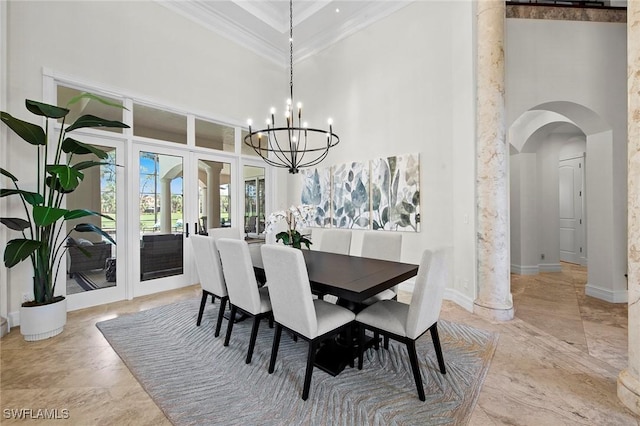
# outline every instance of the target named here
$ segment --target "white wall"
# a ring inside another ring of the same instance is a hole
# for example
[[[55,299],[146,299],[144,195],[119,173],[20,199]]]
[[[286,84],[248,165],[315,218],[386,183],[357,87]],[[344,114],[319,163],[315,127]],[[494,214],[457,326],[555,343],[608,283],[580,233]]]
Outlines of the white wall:
[[[325,123],[328,115],[334,118],[334,129],[340,136],[341,142],[329,155],[323,164],[327,166],[355,160],[364,161],[381,156],[419,152],[421,164],[421,233],[403,233],[402,261],[418,263],[423,249],[438,246],[450,247],[452,271],[450,288],[460,303],[470,308],[475,295],[474,173],[475,121],[473,4],[469,2],[416,2],[298,64],[294,68],[296,97],[304,103],[310,125]],[[288,203],[300,203],[300,177],[288,176]],[[362,231],[355,231],[351,253],[360,253]]]
[[[587,290],[598,289],[600,298],[621,302],[626,300],[626,191],[626,24],[540,20],[508,19],[506,43],[507,76],[506,89],[507,125],[511,126],[528,109],[550,102],[561,101],[585,107],[572,119],[587,136],[587,174],[597,169],[597,176],[586,177],[590,201],[587,213],[589,217],[589,273]],[[586,113],[593,114],[598,120],[579,120]],[[597,225],[599,229],[591,229]]]
[[[58,73],[148,99],[170,106],[213,117],[225,118],[242,125],[248,117],[264,113],[280,88],[287,90],[282,77],[284,71],[268,61],[230,42],[154,2],[96,2],[18,1],[7,2],[8,24],[8,76],[7,110],[17,117],[28,120],[35,118],[24,109],[24,98],[43,100],[43,66]],[[27,261],[8,271],[9,312],[18,311],[22,292],[31,291],[31,269]],[[28,164],[33,151],[26,143],[12,136],[9,140],[6,164]],[[18,215],[14,199],[8,206],[10,213]],[[26,176],[22,181],[29,187],[30,177]]]

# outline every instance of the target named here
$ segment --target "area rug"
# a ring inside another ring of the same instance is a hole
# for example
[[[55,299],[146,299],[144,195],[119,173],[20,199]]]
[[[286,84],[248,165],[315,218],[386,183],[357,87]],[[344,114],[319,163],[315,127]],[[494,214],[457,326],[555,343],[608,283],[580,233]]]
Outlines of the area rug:
[[[283,332],[274,374],[267,373],[273,334],[266,321],[261,323],[251,365],[244,364],[252,321],[235,323],[229,347],[223,347],[226,319],[220,338],[213,337],[219,304],[208,304],[200,327],[196,326],[199,299],[192,299],[96,323],[98,328],[154,401],[174,425],[456,425],[468,423],[497,344],[498,335],[469,326],[441,320],[438,325],[447,374],[440,374],[434,348],[428,332],[417,341],[417,349],[427,400],[422,403],[418,398],[405,345],[391,341],[388,349],[367,350],[363,370],[348,367],[336,377],[314,368],[309,399],[303,402],[301,395],[308,346],[304,340],[295,341]]]

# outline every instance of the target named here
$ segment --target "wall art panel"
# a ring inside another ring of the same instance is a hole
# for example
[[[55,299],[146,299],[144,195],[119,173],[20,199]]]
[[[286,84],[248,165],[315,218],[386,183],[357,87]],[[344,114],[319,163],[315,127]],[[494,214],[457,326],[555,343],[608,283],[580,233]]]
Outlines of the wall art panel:
[[[420,207],[419,180],[420,174],[418,154],[408,154],[371,160],[371,193],[372,203],[371,220],[373,229],[400,231],[411,231],[418,232],[420,228]]]
[[[315,211],[312,215],[310,222],[310,226],[315,227],[329,227],[331,223],[331,170],[328,166],[327,168],[317,168],[301,170],[300,174],[303,180],[302,184],[301,203],[315,207]]]
[[[333,205],[332,226],[340,228],[365,229],[370,229],[370,196],[369,163],[353,162],[333,167],[333,191],[332,195]]]

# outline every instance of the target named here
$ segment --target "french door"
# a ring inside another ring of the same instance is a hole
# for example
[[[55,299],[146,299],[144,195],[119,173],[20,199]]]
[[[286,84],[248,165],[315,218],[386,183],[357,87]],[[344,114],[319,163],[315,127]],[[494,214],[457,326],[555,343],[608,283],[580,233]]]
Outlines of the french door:
[[[78,189],[66,196],[66,209],[87,209],[99,212],[108,217],[92,216],[66,222],[67,243],[68,247],[63,266],[59,270],[58,285],[64,285],[69,311],[125,299],[126,295],[126,268],[117,266],[117,262],[127,258],[125,193],[125,169],[116,165],[124,164],[126,142],[123,138],[110,137],[83,136],[81,141],[95,146],[108,154],[107,160],[101,160],[92,154],[74,156],[75,164],[84,161],[103,161],[103,165],[83,170],[84,178]],[[101,228],[117,243],[114,245],[97,233],[81,233],[72,230],[75,224],[89,222]]]
[[[234,225],[238,217],[237,202],[233,196],[236,177],[237,161],[231,156],[206,154],[187,149],[169,148],[157,145],[134,143],[133,158],[137,166],[132,179],[137,189],[132,197],[130,246],[134,252],[130,257],[132,264],[133,297],[186,286],[199,281],[195,270],[189,236],[198,233],[206,233],[209,228]]]

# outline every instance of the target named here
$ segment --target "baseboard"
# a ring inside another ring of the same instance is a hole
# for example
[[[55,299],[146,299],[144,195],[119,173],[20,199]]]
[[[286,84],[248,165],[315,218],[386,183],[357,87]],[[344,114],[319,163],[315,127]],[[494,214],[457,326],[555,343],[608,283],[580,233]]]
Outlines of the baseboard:
[[[552,264],[539,264],[538,267],[539,272],[561,272],[562,268],[560,263],[554,263]]]
[[[473,312],[473,300],[464,294],[457,290],[450,288],[445,288],[444,299],[449,300],[455,303],[470,312]],[[413,293],[415,282],[415,277],[400,284],[399,287],[400,290],[409,292]]]
[[[511,273],[513,273],[519,275],[537,275],[539,271],[537,265],[532,266],[511,264]]]
[[[626,290],[614,291],[596,286],[587,283],[585,290],[585,294],[592,297],[612,303],[628,303],[628,291]]]
[[[445,288],[444,299],[451,301],[455,303],[470,312],[473,312],[473,299],[468,297],[468,296],[455,289],[449,288]]]
[[[7,319],[8,323],[9,330],[13,327],[20,325],[20,316],[19,311],[15,312],[10,312]]]

